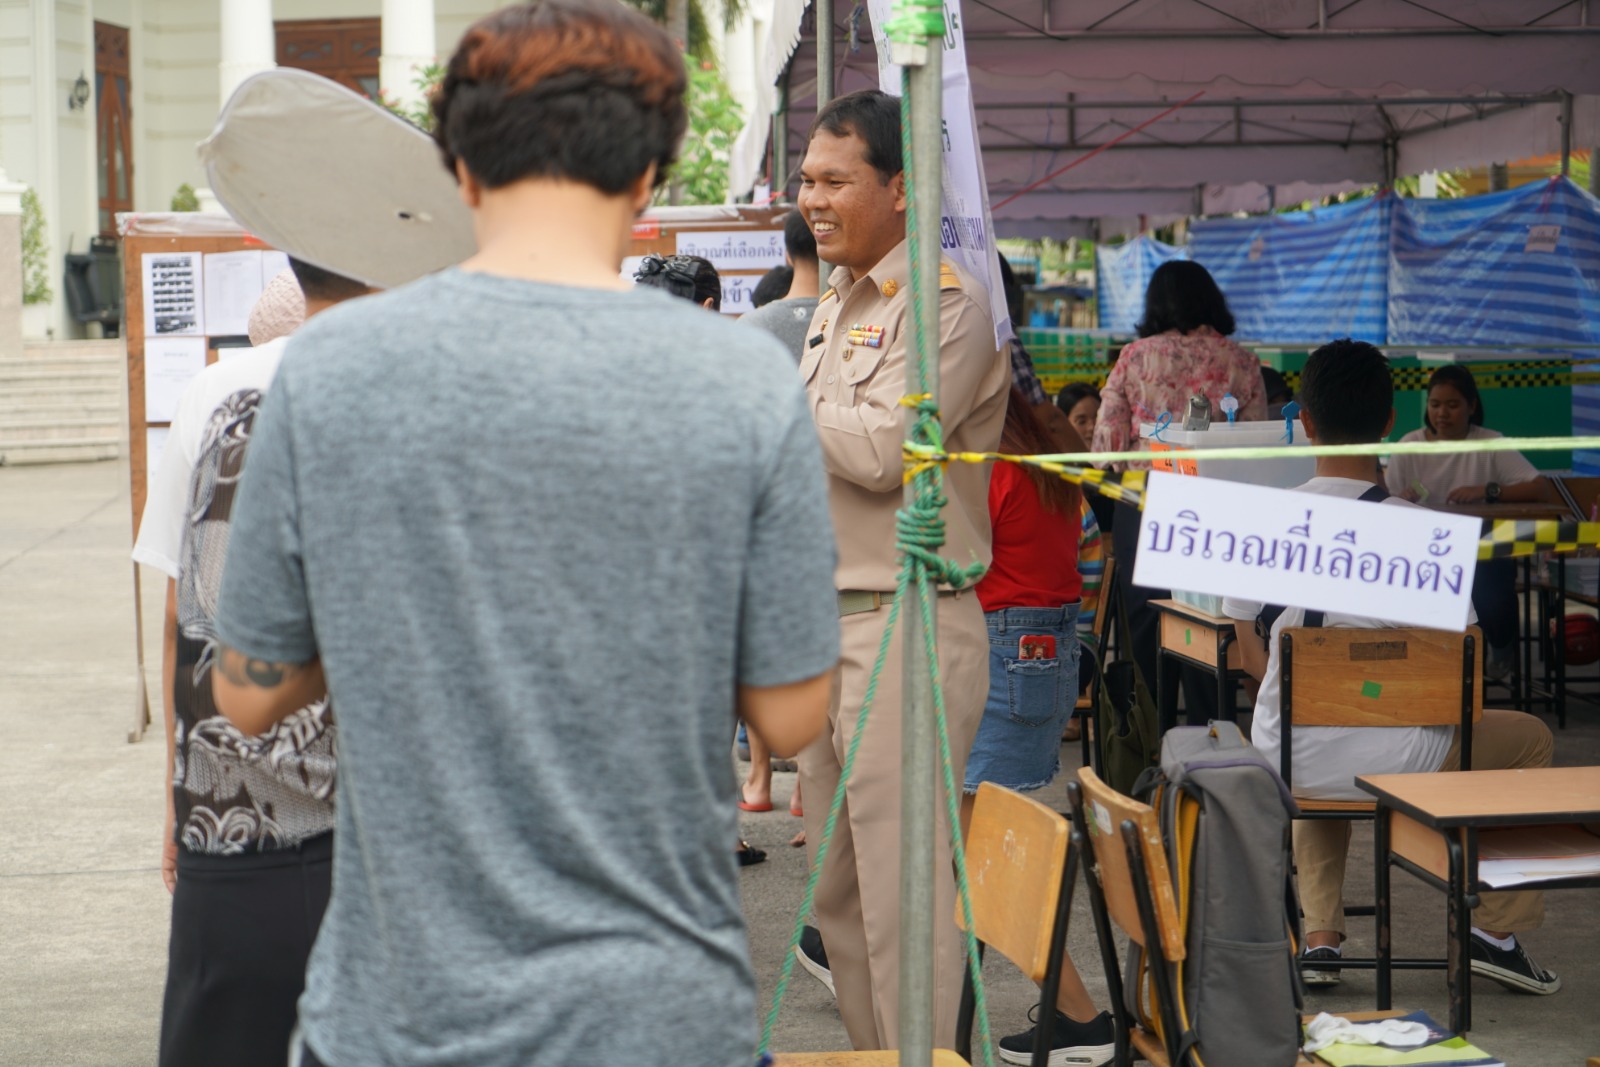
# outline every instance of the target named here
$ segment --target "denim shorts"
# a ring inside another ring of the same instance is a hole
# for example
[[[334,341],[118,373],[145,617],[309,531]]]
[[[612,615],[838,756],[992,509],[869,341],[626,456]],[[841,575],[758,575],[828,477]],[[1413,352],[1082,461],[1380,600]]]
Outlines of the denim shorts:
[[[985,613],[990,643],[990,686],[984,712],[965,772],[964,790],[972,794],[985,781],[1023,792],[1048,786],[1059,770],[1060,738],[1077,699],[1078,647],[1076,632],[1079,603],[1053,608],[1015,607]],[[1053,638],[1055,656],[1044,657],[1050,643]],[[1024,648],[1023,638],[1042,637],[1045,641],[1029,641]]]

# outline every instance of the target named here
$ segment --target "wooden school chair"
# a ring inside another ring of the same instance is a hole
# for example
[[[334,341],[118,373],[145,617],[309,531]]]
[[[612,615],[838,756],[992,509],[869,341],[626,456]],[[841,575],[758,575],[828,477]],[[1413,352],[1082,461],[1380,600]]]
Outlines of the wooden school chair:
[[[1060,814],[1016,792],[984,782],[976,795],[966,853],[974,932],[982,945],[999,951],[1041,987],[1033,1067],[1045,1067],[1049,1057],[1053,1017],[1063,963],[1077,857],[1068,850],[1069,824]],[[892,1067],[899,1062],[897,1051],[778,1054],[775,1067]],[[976,1010],[970,974],[966,978],[957,1025],[957,1050],[935,1050],[934,1067],[967,1067]],[[957,922],[963,925],[958,903]]]
[[[1086,879],[1117,1037],[1114,1064],[1125,1067],[1137,1057],[1159,1067],[1172,1067],[1180,1062],[1178,1045],[1182,1034],[1171,984],[1171,965],[1187,956],[1174,888],[1153,809],[1108,787],[1087,767],[1067,787],[1073,820],[1072,839],[1075,849],[1093,849],[1084,855],[1093,862]],[[1129,1012],[1112,924],[1149,955],[1154,995],[1154,1012]]]
[[[1109,553],[1107,545],[1096,617],[1092,630],[1092,638],[1083,646],[1093,660],[1092,676],[1089,686],[1077,700],[1071,718],[1080,724],[1081,761],[1083,766],[1097,767],[1098,748],[1094,741],[1104,657],[1109,645],[1109,623],[1114,614],[1113,599],[1116,561]],[[1119,654],[1131,654],[1124,650],[1119,650]],[[1084,663],[1080,657],[1080,674]]]
[[[1368,629],[1311,627],[1286,628],[1280,635],[1281,695],[1280,774],[1292,793],[1293,729],[1304,727],[1387,727],[1456,726],[1461,732],[1461,770],[1471,770],[1472,726],[1482,718],[1483,679],[1479,651],[1483,646],[1481,632],[1475,625],[1460,633],[1420,628]],[[1372,821],[1376,806],[1373,800],[1324,800],[1295,796],[1302,820]],[[1439,969],[1447,965],[1444,959],[1394,959],[1392,966],[1403,969]],[[1342,957],[1336,965],[1342,969],[1376,969],[1376,958]],[[1345,915],[1374,915],[1373,905],[1346,906]]]

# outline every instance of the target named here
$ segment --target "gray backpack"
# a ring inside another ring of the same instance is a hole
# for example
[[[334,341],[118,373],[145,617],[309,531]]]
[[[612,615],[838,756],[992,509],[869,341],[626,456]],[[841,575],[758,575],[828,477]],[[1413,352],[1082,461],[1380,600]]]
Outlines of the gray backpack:
[[[1256,748],[1249,746],[1234,723],[1219,720],[1206,727],[1172,728],[1162,740],[1160,766],[1147,771],[1134,792],[1157,811],[1185,934],[1186,958],[1172,967],[1171,984],[1181,1030],[1180,1062],[1213,1067],[1291,1067],[1298,1061],[1303,1000],[1295,954],[1299,940],[1299,908],[1292,881],[1290,825],[1298,809],[1278,774]],[[1125,995],[1136,998],[1146,983],[1147,958],[1131,956]]]

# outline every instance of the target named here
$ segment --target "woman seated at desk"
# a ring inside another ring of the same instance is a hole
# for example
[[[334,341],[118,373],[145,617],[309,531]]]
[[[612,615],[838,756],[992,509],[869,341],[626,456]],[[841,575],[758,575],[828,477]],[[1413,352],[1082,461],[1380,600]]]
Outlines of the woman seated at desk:
[[[1396,455],[1390,458],[1386,482],[1391,493],[1424,505],[1524,503],[1544,501],[1546,488],[1536,468],[1518,451],[1499,451],[1428,455]],[[1484,428],[1484,408],[1470,369],[1457,365],[1445,365],[1434,371],[1429,380],[1424,420],[1425,427],[1404,435],[1400,441],[1477,441],[1500,438],[1503,434]],[[1515,565],[1510,559],[1479,562],[1472,597],[1489,649],[1484,669],[1491,678],[1504,678],[1511,670],[1517,633],[1517,605],[1515,593]]]

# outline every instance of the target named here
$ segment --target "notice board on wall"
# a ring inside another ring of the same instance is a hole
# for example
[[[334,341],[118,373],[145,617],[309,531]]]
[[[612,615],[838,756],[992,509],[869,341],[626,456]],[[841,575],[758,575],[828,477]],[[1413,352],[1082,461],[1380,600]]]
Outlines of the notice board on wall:
[[[126,331],[130,489],[133,535],[136,539],[151,480],[157,467],[176,402],[196,374],[234,348],[248,345],[247,326],[249,312],[267,282],[287,265],[287,257],[256,239],[226,215],[202,213],[127,213],[116,216],[122,246]],[[139,682],[130,741],[138,741],[151,720],[145,678],[141,591],[136,564],[134,570],[135,629]]]
[[[624,277],[631,278],[640,261],[647,255],[697,255],[710,261],[719,273],[723,290],[721,312],[736,316],[754,309],[751,299],[756,285],[767,271],[786,262],[782,220],[793,208],[789,206],[710,205],[650,208],[634,228],[629,254],[621,266]]]

